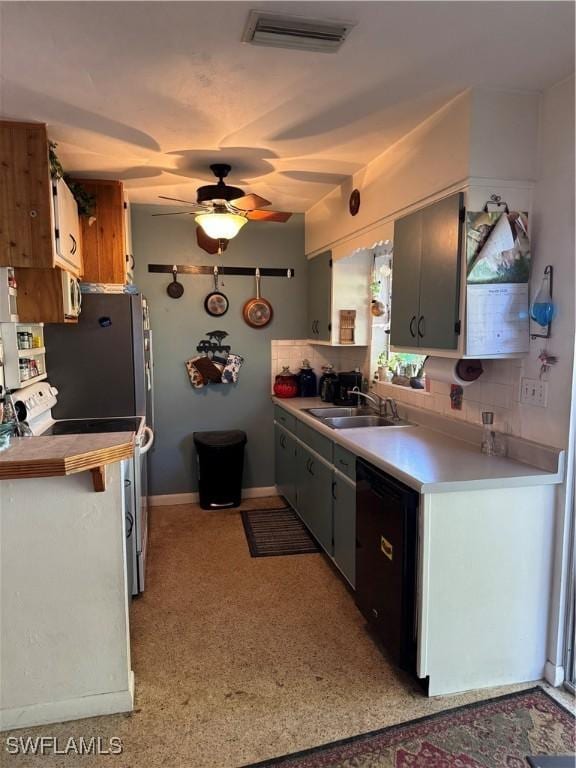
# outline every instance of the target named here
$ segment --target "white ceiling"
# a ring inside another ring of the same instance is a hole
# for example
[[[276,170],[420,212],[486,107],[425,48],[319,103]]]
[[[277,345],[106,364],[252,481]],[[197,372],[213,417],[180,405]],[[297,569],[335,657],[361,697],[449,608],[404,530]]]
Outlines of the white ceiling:
[[[133,202],[157,202],[159,193],[194,200],[196,186],[209,180],[209,162],[230,162],[234,168],[230,181],[269,198],[279,210],[305,211],[345,177],[360,168],[458,92],[472,86],[493,86],[509,89],[541,90],[570,74],[574,67],[574,3],[544,2],[77,2],[5,2],[0,4],[2,94],[0,112],[6,117],[46,121],[66,170],[124,180]],[[358,22],[340,52],[334,55],[249,46],[240,42],[248,11],[256,6],[314,17],[349,19]]]

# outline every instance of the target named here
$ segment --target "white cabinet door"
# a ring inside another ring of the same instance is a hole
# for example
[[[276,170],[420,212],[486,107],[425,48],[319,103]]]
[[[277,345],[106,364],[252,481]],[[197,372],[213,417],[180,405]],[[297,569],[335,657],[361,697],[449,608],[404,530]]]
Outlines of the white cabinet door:
[[[54,211],[56,258],[56,264],[77,276],[82,275],[82,261],[80,224],[77,206],[75,198],[63,179],[58,179],[53,182]]]

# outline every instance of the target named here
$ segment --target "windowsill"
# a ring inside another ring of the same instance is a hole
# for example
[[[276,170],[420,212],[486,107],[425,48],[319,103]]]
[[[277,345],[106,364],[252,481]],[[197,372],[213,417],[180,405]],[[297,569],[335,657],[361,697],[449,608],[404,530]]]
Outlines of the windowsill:
[[[424,389],[419,389],[413,388],[391,383],[392,382],[377,382],[373,385],[377,388],[381,386],[382,387],[392,388],[393,391],[402,391],[406,392],[415,393],[419,395],[428,396],[432,396],[433,393],[429,392]]]

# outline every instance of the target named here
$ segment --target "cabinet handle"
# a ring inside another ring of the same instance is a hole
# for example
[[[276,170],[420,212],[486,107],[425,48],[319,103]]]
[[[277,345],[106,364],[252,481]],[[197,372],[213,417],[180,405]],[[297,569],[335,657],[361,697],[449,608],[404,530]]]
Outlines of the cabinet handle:
[[[343,459],[339,459],[339,463],[343,466],[347,467],[349,466],[348,462],[344,461]]]
[[[393,561],[393,544],[382,535],[381,534],[381,545],[380,543],[381,552],[391,561]]]
[[[378,618],[379,614],[378,610],[376,608],[372,608],[372,613],[375,618]]]
[[[129,512],[127,512],[126,515],[127,527],[126,538],[130,538],[132,534],[134,525],[134,519],[133,515]]]
[[[282,448],[285,448],[286,446],[285,435],[281,434],[280,437],[280,444]]]
[[[413,315],[410,321],[409,328],[412,338],[416,338],[416,333],[414,329],[414,324],[416,320],[416,315]]]
[[[315,473],[313,472],[314,461],[310,459],[309,459],[308,462],[308,471],[313,477]]]
[[[77,244],[76,240],[72,234],[69,234],[70,239],[71,237],[72,243],[71,253],[73,256],[76,252],[77,248]]]
[[[425,328],[424,323],[425,319],[423,315],[421,315],[418,321],[418,337],[423,338],[425,334]]]
[[[337,485],[336,481],[333,481],[332,484],[332,496],[333,500],[337,501],[336,490],[336,485]]]

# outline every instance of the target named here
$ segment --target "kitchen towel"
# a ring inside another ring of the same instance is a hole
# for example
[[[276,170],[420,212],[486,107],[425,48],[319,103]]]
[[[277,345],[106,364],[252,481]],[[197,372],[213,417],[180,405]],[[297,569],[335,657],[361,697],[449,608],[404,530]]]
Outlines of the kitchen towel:
[[[189,360],[185,362],[186,367],[191,383],[194,388],[202,388],[205,384],[203,377],[194,365],[195,361],[199,359],[200,356]]]
[[[223,383],[236,383],[238,380],[239,372],[244,360],[240,355],[230,353],[223,370],[221,379]]]
[[[222,374],[223,366],[217,366],[209,357],[199,357],[194,360],[192,364],[201,375],[205,382],[220,383],[222,379]]]

